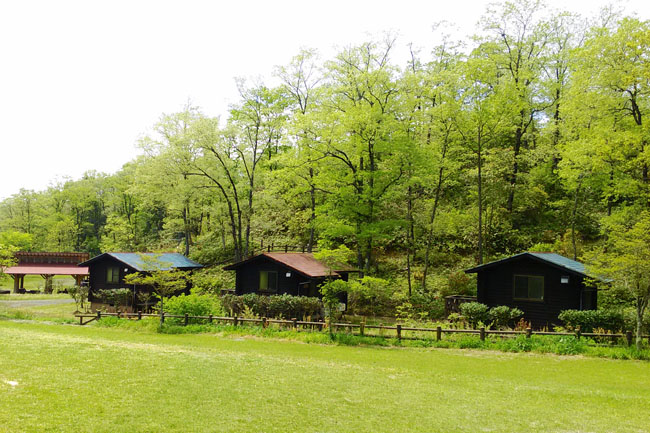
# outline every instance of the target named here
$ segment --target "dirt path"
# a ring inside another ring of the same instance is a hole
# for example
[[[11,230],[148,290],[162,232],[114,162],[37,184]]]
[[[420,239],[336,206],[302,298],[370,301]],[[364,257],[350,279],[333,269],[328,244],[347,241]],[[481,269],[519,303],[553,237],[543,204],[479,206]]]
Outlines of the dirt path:
[[[25,307],[44,306],[50,305],[63,304],[74,303],[74,300],[70,298],[71,299],[56,299],[34,300],[15,300],[17,301],[9,300],[0,300],[0,304],[8,307],[17,308]]]

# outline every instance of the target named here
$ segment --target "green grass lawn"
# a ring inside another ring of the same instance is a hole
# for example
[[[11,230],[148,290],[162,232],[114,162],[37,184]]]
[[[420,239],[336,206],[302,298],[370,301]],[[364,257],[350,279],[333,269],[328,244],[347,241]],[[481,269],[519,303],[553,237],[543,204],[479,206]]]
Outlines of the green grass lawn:
[[[549,355],[511,354],[469,350],[359,347],[307,344],[280,340],[208,335],[173,335],[139,332],[122,328],[24,323],[0,320],[0,432],[162,432],[289,432],[418,432],[490,431],[501,432],[650,432],[650,368],[647,362],[609,360]]]
[[[27,290],[43,290],[45,280],[39,275],[25,275],[24,288]],[[74,286],[75,282],[74,278],[70,276],[60,275],[55,275],[53,278],[53,288],[62,287]],[[13,290],[14,281],[10,276],[5,276],[0,279],[0,290]]]

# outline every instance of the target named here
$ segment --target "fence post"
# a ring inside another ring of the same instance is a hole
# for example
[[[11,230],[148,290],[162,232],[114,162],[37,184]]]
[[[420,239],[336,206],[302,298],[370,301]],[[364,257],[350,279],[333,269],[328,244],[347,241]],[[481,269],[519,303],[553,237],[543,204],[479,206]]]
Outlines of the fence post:
[[[436,331],[436,340],[439,341],[441,340],[442,334],[442,330],[441,326],[437,326]]]
[[[360,329],[359,327],[360,332],[360,336],[364,336],[365,330],[365,318],[360,324]]]
[[[298,326],[297,322],[297,318],[292,318],[293,326],[294,330],[297,330]]]
[[[212,324],[213,320],[213,314],[209,314],[209,318],[208,319],[210,324]]]
[[[80,323],[80,325],[83,325],[83,317],[81,316],[79,317]]]
[[[138,317],[137,315],[138,320],[141,320],[142,318],[142,310],[138,310]]]
[[[480,340],[484,341],[485,339],[485,327],[481,327],[480,330],[479,336],[480,334]]]
[[[262,319],[262,324],[263,328],[267,328],[268,324],[267,319],[268,318],[264,317]]]
[[[100,320],[101,318],[101,311],[99,310],[97,310],[97,320]]]
[[[529,326],[528,328],[526,328],[525,332],[526,338],[531,338],[532,332],[532,330]]]
[[[576,338],[579,340],[581,337],[581,331],[580,326],[577,326],[575,332]]]
[[[184,326],[187,326],[189,321],[188,315],[187,311],[184,315]]]
[[[626,334],[627,345],[630,346],[632,345],[632,331],[627,330],[625,336]]]
[[[163,312],[165,311],[161,312],[161,323],[164,323],[165,319],[165,312]]]
[[[402,326],[401,324],[397,324],[396,327],[397,337],[400,342],[402,337],[401,333],[402,329],[401,330]]]
[[[233,319],[233,326],[235,326],[235,328],[238,324],[238,317],[235,315]]]

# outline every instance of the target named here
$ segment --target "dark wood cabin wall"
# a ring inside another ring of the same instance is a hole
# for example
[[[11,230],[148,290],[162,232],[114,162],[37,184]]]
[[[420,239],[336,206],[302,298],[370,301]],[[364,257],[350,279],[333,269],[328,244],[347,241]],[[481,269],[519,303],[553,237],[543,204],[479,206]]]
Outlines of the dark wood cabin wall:
[[[537,328],[548,326],[559,325],[560,321],[556,318],[562,310],[571,309],[580,309],[580,300],[583,278],[558,268],[540,263],[530,259],[523,259],[510,262],[479,272],[477,283],[477,300],[491,307],[501,305],[506,305],[519,308],[524,312],[524,318]],[[514,274],[519,275],[544,276],[544,301],[513,300],[514,290]],[[562,284],[559,279],[563,276],[569,276],[569,284]]]
[[[97,261],[89,265],[89,272],[90,296],[94,292],[101,290],[122,288],[126,286],[124,282],[124,276],[132,270],[124,264],[116,260],[109,257]],[[106,279],[108,267],[117,267],[119,270],[119,278],[118,283],[107,283]],[[130,269],[126,273],[124,269]],[[93,298],[90,299],[92,302]]]
[[[309,283],[310,279],[289,268],[278,263],[261,257],[260,259],[249,263],[241,267],[236,270],[236,293],[239,295],[249,293],[259,293],[259,277],[260,271],[266,271],[277,272],[278,280],[277,291],[271,294],[287,294],[297,296],[299,293],[299,287],[300,283]],[[291,272],[291,277],[286,277],[286,272]],[[267,294],[272,292],[263,292]]]
[[[101,290],[124,288],[133,288],[133,285],[124,283],[124,279],[127,274],[135,273],[137,271],[124,263],[110,257],[106,257],[89,265],[89,286],[90,284],[89,299],[91,302],[96,299],[92,293]],[[114,266],[119,269],[119,278],[118,283],[107,283],[106,278],[108,268]],[[145,292],[152,292],[152,287],[144,285],[136,285],[135,288],[136,293]],[[191,283],[189,280],[185,289],[177,293],[182,293],[189,294],[191,289]],[[192,269],[184,268],[178,268],[185,271],[192,271]]]

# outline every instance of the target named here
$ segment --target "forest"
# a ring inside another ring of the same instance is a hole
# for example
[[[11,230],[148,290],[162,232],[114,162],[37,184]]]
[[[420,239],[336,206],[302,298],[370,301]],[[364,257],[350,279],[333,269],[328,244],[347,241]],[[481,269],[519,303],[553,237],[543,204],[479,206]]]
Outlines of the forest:
[[[274,69],[276,85],[270,86],[258,80],[236,80],[240,98],[225,118],[211,117],[190,103],[175,113],[165,113],[137,143],[141,154],[116,173],[86,172],[82,178],[61,181],[42,191],[23,190],[0,202],[0,243],[6,249],[41,251],[179,251],[206,265],[218,265],[246,258],[272,244],[295,246],[307,251],[344,245],[354,252],[352,263],[366,275],[384,277],[403,292],[431,292],[450,286],[463,268],[523,251],[553,251],[588,263],[616,251],[646,258],[650,223],[650,133],[646,116],[650,110],[650,23],[606,8],[595,18],[548,10],[542,2],[521,0],[488,7],[477,27],[477,35],[458,40],[448,36],[431,52],[423,53],[412,46],[410,61],[398,65],[393,59],[398,39],[390,35],[340,50],[334,57],[323,60],[315,50],[303,49],[287,64]]]

